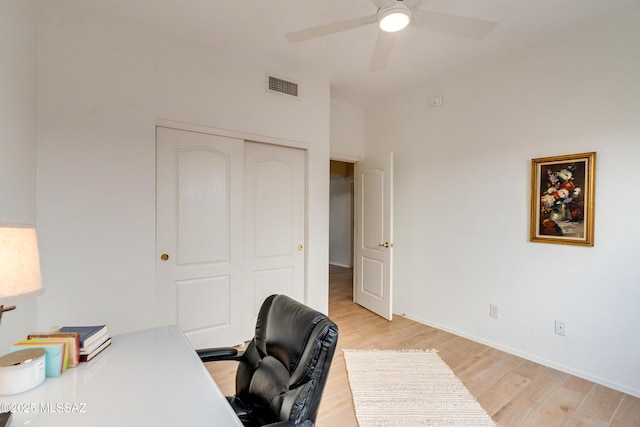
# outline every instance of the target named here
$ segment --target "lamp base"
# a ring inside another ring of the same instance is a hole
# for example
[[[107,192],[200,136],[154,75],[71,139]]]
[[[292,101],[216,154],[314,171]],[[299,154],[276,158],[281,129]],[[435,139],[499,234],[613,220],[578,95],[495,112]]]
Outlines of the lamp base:
[[[45,350],[41,348],[31,348],[6,354],[0,358],[0,395],[11,395],[23,392],[31,389],[41,384],[45,379]]]

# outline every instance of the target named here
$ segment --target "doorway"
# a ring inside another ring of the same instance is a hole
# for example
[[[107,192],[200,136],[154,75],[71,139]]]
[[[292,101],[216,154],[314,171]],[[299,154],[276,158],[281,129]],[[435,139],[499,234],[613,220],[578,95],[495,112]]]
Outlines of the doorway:
[[[354,240],[354,164],[346,162],[330,160],[330,211],[329,252],[329,264],[332,266],[353,269]]]
[[[388,320],[392,320],[393,257],[393,153],[387,153],[362,160],[355,164],[335,161],[331,161],[330,174],[330,266],[339,266],[352,269],[353,283],[352,295],[355,302]]]
[[[353,245],[354,233],[354,164],[335,160],[330,160],[330,206],[329,263],[330,290],[329,300],[341,294],[353,302],[353,263],[354,249]]]

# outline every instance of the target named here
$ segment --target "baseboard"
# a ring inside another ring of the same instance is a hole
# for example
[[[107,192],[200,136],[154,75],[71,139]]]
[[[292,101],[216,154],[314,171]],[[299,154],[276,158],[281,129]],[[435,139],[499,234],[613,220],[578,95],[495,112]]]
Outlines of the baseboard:
[[[333,262],[329,262],[329,265],[332,266],[340,267],[345,268],[354,268],[350,265],[346,265],[338,263]]]
[[[635,397],[640,398],[640,390],[616,383],[589,373],[585,372],[527,353],[511,347],[507,346],[469,334],[432,322],[430,322],[424,319],[404,313],[394,313],[394,315],[398,315],[417,322],[458,336],[496,349],[504,352],[536,363],[604,386]]]

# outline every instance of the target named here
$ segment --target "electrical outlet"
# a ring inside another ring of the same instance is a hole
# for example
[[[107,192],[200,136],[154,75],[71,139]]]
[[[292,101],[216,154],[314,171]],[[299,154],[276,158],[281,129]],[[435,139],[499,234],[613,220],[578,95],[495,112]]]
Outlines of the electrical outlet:
[[[490,317],[497,319],[499,319],[499,305],[494,304],[490,304]]]
[[[565,336],[566,334],[565,327],[565,323],[562,321],[556,320],[555,323],[555,333],[558,335]]]

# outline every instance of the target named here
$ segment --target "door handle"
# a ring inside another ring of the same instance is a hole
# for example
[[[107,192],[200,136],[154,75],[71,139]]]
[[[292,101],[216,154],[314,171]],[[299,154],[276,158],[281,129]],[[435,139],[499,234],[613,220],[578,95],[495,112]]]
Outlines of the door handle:
[[[388,242],[386,242],[378,244],[378,247],[384,248],[388,248],[393,247],[393,244]]]
[[[162,261],[167,261],[169,259],[169,255],[165,253],[163,253],[160,257]]]

